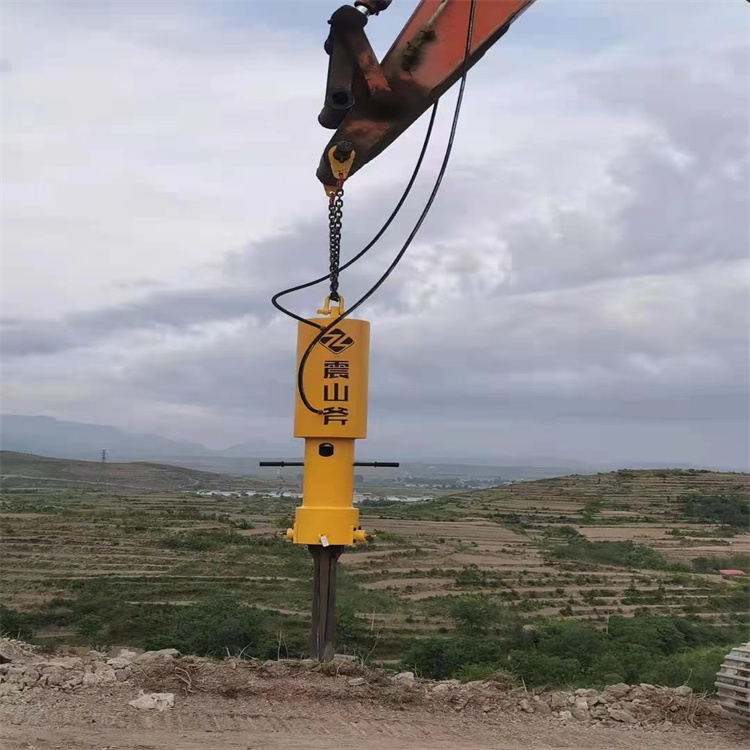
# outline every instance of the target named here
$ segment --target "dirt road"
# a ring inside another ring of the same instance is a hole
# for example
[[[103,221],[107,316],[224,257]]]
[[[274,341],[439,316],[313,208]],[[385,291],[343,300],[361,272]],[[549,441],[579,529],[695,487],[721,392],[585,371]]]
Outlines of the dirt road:
[[[122,686],[107,690],[83,692],[69,695],[40,690],[3,705],[0,711],[0,747],[4,750],[335,750],[353,748],[361,750],[644,750],[657,747],[661,750],[736,750],[744,745],[740,731],[711,731],[675,728],[668,732],[584,726],[524,715],[497,715],[482,718],[436,711],[424,706],[380,706],[324,697],[318,701],[311,695],[278,699],[263,695],[232,698],[210,695],[178,696],[175,708],[164,712],[138,711],[126,705],[135,692]]]

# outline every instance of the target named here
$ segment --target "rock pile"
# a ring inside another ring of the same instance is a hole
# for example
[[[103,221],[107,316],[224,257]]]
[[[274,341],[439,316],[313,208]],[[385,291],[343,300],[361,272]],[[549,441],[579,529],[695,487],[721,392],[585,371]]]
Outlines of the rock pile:
[[[719,703],[693,694],[689,687],[666,688],[647,684],[632,686],[625,684],[609,685],[603,690],[586,689],[555,691],[521,689],[504,675],[464,684],[455,679],[438,682],[420,679],[412,672],[395,673],[366,667],[351,657],[338,654],[332,662],[321,664],[310,659],[262,661],[228,658],[221,662],[193,656],[181,657],[175,648],[142,653],[121,648],[107,654],[91,650],[86,656],[44,655],[22,643],[0,638],[0,698],[14,696],[32,689],[72,691],[103,687],[141,688],[141,695],[129,704],[135,708],[171,708],[176,694],[186,696],[200,691],[233,698],[258,693],[287,695],[308,693],[318,696],[327,691],[332,700],[342,695],[364,702],[431,705],[435,710],[465,712],[492,720],[496,714],[514,715],[534,714],[552,721],[669,730],[676,726],[715,727],[728,721]]]
[[[24,642],[10,638],[2,637],[0,640],[0,664],[12,663],[36,656],[36,650],[28,644]]]
[[[89,651],[88,656],[61,656],[47,657],[23,644],[2,638],[0,642],[0,658],[4,659],[0,665],[0,697],[16,694],[33,687],[38,688],[47,687],[65,691],[113,685],[129,680],[135,671],[154,665],[173,662],[180,653],[174,649],[140,653],[126,649],[120,649],[112,657],[97,651]]]
[[[429,691],[432,696],[447,700],[454,710],[462,711],[471,706],[486,712],[494,710],[497,704],[502,704],[502,708],[548,717],[565,722],[580,722],[586,724],[625,725],[653,728],[668,731],[675,725],[687,723],[692,726],[714,726],[725,721],[725,714],[718,704],[692,692],[688,686],[670,688],[644,684],[632,686],[623,683],[607,686],[604,690],[580,689],[569,691],[533,691],[505,690],[502,697],[493,699],[496,689],[490,680],[462,684],[454,680],[433,683]]]

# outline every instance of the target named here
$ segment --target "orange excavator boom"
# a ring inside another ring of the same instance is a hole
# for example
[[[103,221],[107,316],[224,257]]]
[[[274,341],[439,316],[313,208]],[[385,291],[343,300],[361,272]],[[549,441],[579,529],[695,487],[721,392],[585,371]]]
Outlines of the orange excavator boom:
[[[429,108],[462,75],[471,0],[422,0],[382,61],[378,62],[364,31],[369,17],[386,9],[391,0],[358,0],[354,6],[343,6],[334,12],[329,22],[331,28],[325,47],[329,55],[328,81],[324,106],[318,119],[320,124],[336,131],[324,151],[317,174],[320,181],[328,187],[336,184],[328,155],[334,147],[339,161],[344,161],[354,151],[354,159],[346,175],[350,176],[384,150]],[[468,65],[476,63],[492,45],[506,33],[510,26],[535,0],[476,0]]]

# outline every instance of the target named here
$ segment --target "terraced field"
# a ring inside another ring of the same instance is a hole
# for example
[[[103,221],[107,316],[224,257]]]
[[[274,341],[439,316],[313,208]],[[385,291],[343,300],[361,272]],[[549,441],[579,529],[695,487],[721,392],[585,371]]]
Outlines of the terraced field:
[[[376,540],[343,555],[339,598],[379,640],[379,656],[392,658],[410,637],[447,632],[451,626],[449,607],[455,597],[473,597],[491,602],[530,621],[541,616],[576,618],[605,628],[611,615],[672,614],[729,625],[748,621],[746,588],[714,572],[728,556],[748,570],[750,536],[744,528],[685,517],[685,496],[748,497],[749,475],[666,471],[627,471],[595,476],[577,476],[530,482],[416,503],[375,503],[362,509],[362,526],[377,533]],[[100,613],[85,603],[101,600],[131,620],[221,595],[233,595],[270,613],[282,627],[302,634],[310,603],[310,561],[307,552],[278,538],[297,501],[277,498],[199,496],[194,493],[133,491],[110,494],[83,489],[6,491],[2,500],[2,602],[9,608],[33,614],[45,624],[36,637],[61,642],[81,638],[80,612]],[[586,558],[601,552],[632,555],[618,562]],[[125,632],[123,623],[113,624],[111,633]],[[692,561],[707,558],[701,567]]]
[[[594,504],[600,504],[597,513],[600,520],[607,519],[610,523],[631,522],[652,524],[672,521],[679,516],[680,497],[689,492],[717,493],[729,491],[743,493],[746,497],[750,491],[750,474],[671,469],[651,471],[628,470],[592,475],[579,475],[519,483],[506,487],[458,495],[466,511],[492,515],[497,512],[515,513],[527,520],[572,522]]]

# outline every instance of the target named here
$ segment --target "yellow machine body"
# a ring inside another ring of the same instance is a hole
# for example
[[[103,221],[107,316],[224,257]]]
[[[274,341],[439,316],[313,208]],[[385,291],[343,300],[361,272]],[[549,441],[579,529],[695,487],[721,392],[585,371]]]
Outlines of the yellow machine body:
[[[306,363],[304,375],[304,389],[308,401],[324,413],[318,414],[306,408],[297,392],[296,398],[294,436],[305,439],[302,506],[296,509],[294,527],[287,530],[287,537],[297,544],[318,545],[349,545],[366,539],[366,533],[359,528],[359,511],[353,507],[354,473],[354,439],[366,437],[369,363],[369,323],[361,320],[344,319],[315,346]],[[319,332],[319,328],[300,323],[298,327],[297,366],[311,342]],[[321,327],[330,324],[330,319],[319,318],[311,320]]]
[[[367,434],[367,414],[369,367],[369,348],[370,326],[366,321],[344,319],[315,346],[307,360],[304,376],[304,387],[307,398],[315,406],[323,409],[324,414],[317,414],[305,408],[297,391],[295,406],[294,436],[302,438],[365,438]],[[309,345],[319,332],[317,327],[298,323],[297,366]],[[325,318],[311,319],[317,326],[327,326],[331,321]]]

